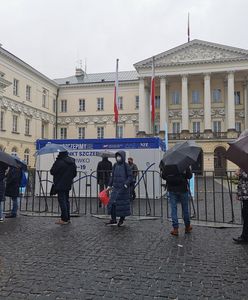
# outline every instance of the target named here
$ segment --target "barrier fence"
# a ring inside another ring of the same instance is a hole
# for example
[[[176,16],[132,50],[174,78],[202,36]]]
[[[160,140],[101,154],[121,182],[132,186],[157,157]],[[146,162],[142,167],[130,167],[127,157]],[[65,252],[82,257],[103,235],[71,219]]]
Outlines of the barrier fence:
[[[227,172],[225,176],[215,176],[214,172],[204,172],[201,174],[195,174],[194,179],[194,192],[191,198],[190,205],[191,218],[200,221],[238,224],[242,224],[241,209],[241,203],[236,200],[236,192],[237,180],[233,172]],[[139,170],[135,188],[136,198],[131,203],[132,216],[147,216],[165,218],[169,218],[170,214],[167,194],[165,182],[161,178],[159,172],[148,170]],[[50,191],[52,183],[52,178],[49,171],[41,171],[29,170],[28,183],[24,195],[21,196],[20,207],[20,211],[24,213],[37,213],[47,215],[59,215],[60,211],[58,205],[57,196],[50,196]],[[78,172],[73,184],[70,194],[71,211],[72,215],[102,215],[107,214],[107,208],[99,206],[99,200],[97,196],[99,192],[99,187],[97,180],[96,171],[89,174],[82,172]],[[5,212],[11,209],[11,201],[6,197],[4,208]]]

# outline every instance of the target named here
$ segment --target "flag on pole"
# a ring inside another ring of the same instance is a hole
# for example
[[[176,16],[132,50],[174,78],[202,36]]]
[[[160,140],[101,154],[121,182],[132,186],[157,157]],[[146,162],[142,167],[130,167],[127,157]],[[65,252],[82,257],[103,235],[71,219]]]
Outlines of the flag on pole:
[[[190,26],[189,13],[188,14],[188,31],[187,29],[188,37],[188,42],[190,42]]]
[[[118,65],[119,59],[117,59],[116,62],[116,76],[115,80],[114,97],[114,112],[115,122],[117,125],[118,121],[118,90],[119,86],[118,77]]]
[[[151,87],[151,115],[152,125],[154,128],[155,114],[155,61],[153,56],[152,61],[152,70]]]

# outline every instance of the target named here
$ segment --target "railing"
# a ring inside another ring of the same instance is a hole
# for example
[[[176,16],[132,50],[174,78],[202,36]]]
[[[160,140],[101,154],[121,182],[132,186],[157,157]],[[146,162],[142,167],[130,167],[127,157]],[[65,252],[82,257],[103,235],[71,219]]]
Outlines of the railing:
[[[215,176],[214,172],[203,172],[202,175],[195,174],[194,185],[194,193],[190,203],[190,207],[191,215],[194,220],[212,222],[229,223],[242,224],[241,211],[241,203],[236,200],[236,180],[233,172],[229,172],[224,176]],[[133,216],[170,217],[170,210],[167,199],[167,193],[165,189],[165,182],[161,178],[159,172],[149,170],[139,170],[135,189],[136,193],[136,199],[130,202]],[[25,193],[21,198],[20,210],[24,213],[37,213],[45,215],[59,215],[60,212],[56,196],[50,196],[50,190],[52,182],[52,178],[48,171],[29,172],[29,180]],[[103,215],[108,213],[106,207],[99,207],[99,201],[97,196],[99,192],[99,185],[97,184],[96,173],[87,174],[79,171],[70,192],[70,199],[72,215]],[[11,206],[11,201],[7,198],[5,204],[5,211],[10,210]]]
[[[213,132],[209,133],[172,133],[168,134],[168,139],[171,140],[181,140],[190,139],[194,140],[205,139],[213,138],[226,139],[228,138],[227,133],[228,132]]]

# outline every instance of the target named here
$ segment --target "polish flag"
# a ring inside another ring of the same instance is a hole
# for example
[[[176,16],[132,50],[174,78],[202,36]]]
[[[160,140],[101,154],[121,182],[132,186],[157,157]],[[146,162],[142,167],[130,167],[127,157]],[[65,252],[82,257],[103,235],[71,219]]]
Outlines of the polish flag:
[[[118,65],[119,59],[117,59],[116,62],[116,76],[115,80],[114,97],[114,108],[115,122],[117,125],[118,121],[118,91],[119,87],[118,76]]]
[[[155,116],[155,63],[154,58],[153,56],[152,63],[152,70],[151,87],[151,117],[152,123],[154,126]]]

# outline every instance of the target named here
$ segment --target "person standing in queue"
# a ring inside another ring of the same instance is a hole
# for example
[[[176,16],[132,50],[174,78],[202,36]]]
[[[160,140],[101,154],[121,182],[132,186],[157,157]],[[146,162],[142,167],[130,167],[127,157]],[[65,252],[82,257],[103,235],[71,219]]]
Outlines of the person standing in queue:
[[[110,178],[112,170],[112,165],[111,161],[109,161],[107,156],[103,156],[102,159],[103,160],[99,162],[97,166],[97,182],[99,185],[100,192],[104,190],[104,189],[108,187],[108,185]],[[101,201],[99,199],[99,207],[103,206],[102,205]]]

